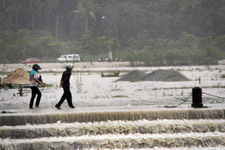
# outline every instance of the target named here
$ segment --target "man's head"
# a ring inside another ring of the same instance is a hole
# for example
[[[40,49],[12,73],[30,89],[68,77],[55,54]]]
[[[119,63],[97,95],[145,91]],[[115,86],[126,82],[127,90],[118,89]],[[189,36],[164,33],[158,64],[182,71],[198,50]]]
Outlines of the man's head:
[[[39,72],[37,71],[42,69],[41,68],[38,64],[34,64],[32,68],[36,71]]]
[[[66,66],[67,71],[68,70],[72,70],[73,69],[73,65],[70,63],[69,62]]]

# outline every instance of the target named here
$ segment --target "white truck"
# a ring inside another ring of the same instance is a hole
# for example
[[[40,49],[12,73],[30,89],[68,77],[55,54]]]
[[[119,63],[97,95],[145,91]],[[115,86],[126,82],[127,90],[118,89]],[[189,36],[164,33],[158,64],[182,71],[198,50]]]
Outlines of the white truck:
[[[80,62],[81,61],[80,58],[79,54],[63,54],[65,55],[61,55],[57,60],[60,62]]]

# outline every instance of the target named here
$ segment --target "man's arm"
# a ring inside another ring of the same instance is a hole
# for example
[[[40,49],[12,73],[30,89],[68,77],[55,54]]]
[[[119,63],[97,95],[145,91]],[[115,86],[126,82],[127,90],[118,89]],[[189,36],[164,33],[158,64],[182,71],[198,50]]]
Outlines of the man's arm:
[[[65,81],[69,78],[67,76],[63,81],[63,78],[61,78],[60,85],[60,87],[62,87],[64,82]]]
[[[44,83],[43,83],[36,78],[33,79],[39,84],[44,87]]]

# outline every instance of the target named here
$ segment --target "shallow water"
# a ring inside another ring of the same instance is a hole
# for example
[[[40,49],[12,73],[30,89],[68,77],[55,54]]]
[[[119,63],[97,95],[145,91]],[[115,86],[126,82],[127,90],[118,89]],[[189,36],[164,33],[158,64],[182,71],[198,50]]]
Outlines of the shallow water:
[[[225,88],[225,79],[221,78],[222,74],[225,74],[225,66],[213,66],[207,67],[203,66],[191,67],[144,67],[139,69],[148,73],[157,69],[176,69],[192,80],[187,82],[115,82],[119,77],[109,78],[102,78],[99,71],[104,71],[123,70],[130,71],[138,68],[76,68],[77,71],[89,71],[88,73],[74,72],[71,78],[71,90],[73,97],[73,102],[76,107],[75,109],[68,109],[67,102],[63,103],[61,111],[54,108],[54,106],[58,101],[63,93],[62,89],[58,87],[61,75],[63,69],[52,66],[50,69],[43,67],[43,71],[54,71],[51,73],[41,73],[43,79],[46,83],[54,85],[52,88],[41,88],[42,94],[40,109],[29,110],[30,90],[25,88],[25,95],[21,97],[17,95],[18,89],[0,89],[0,110],[13,113],[0,114],[2,127],[0,125],[0,149],[6,149],[10,150],[15,149],[38,149],[42,150],[47,149],[149,149],[176,150],[180,149],[203,150],[218,150],[225,149],[224,113],[225,99],[214,97],[207,95],[203,95],[203,104],[209,108],[201,109],[193,109],[191,106],[192,101],[190,97],[182,106],[174,108],[166,108],[163,106],[172,106],[180,104],[190,96],[193,87],[197,86],[201,87],[204,92],[225,98],[224,86]],[[198,82],[201,77],[201,83]],[[9,67],[8,70],[13,69]]]

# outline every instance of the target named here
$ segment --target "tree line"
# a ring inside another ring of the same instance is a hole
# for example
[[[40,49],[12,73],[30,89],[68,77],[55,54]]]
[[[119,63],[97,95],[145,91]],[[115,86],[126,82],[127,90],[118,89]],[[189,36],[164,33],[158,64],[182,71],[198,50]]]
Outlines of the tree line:
[[[29,57],[38,57],[44,62],[54,62],[61,54],[70,53],[79,53],[84,61],[96,60],[100,57],[107,57],[108,52],[112,51],[114,58],[119,57],[125,61],[130,61],[133,65],[140,61],[149,66],[162,65],[195,65],[216,64],[218,59],[225,59],[225,0],[121,0],[106,1],[100,0],[0,0],[0,51],[1,63],[17,63]]]

